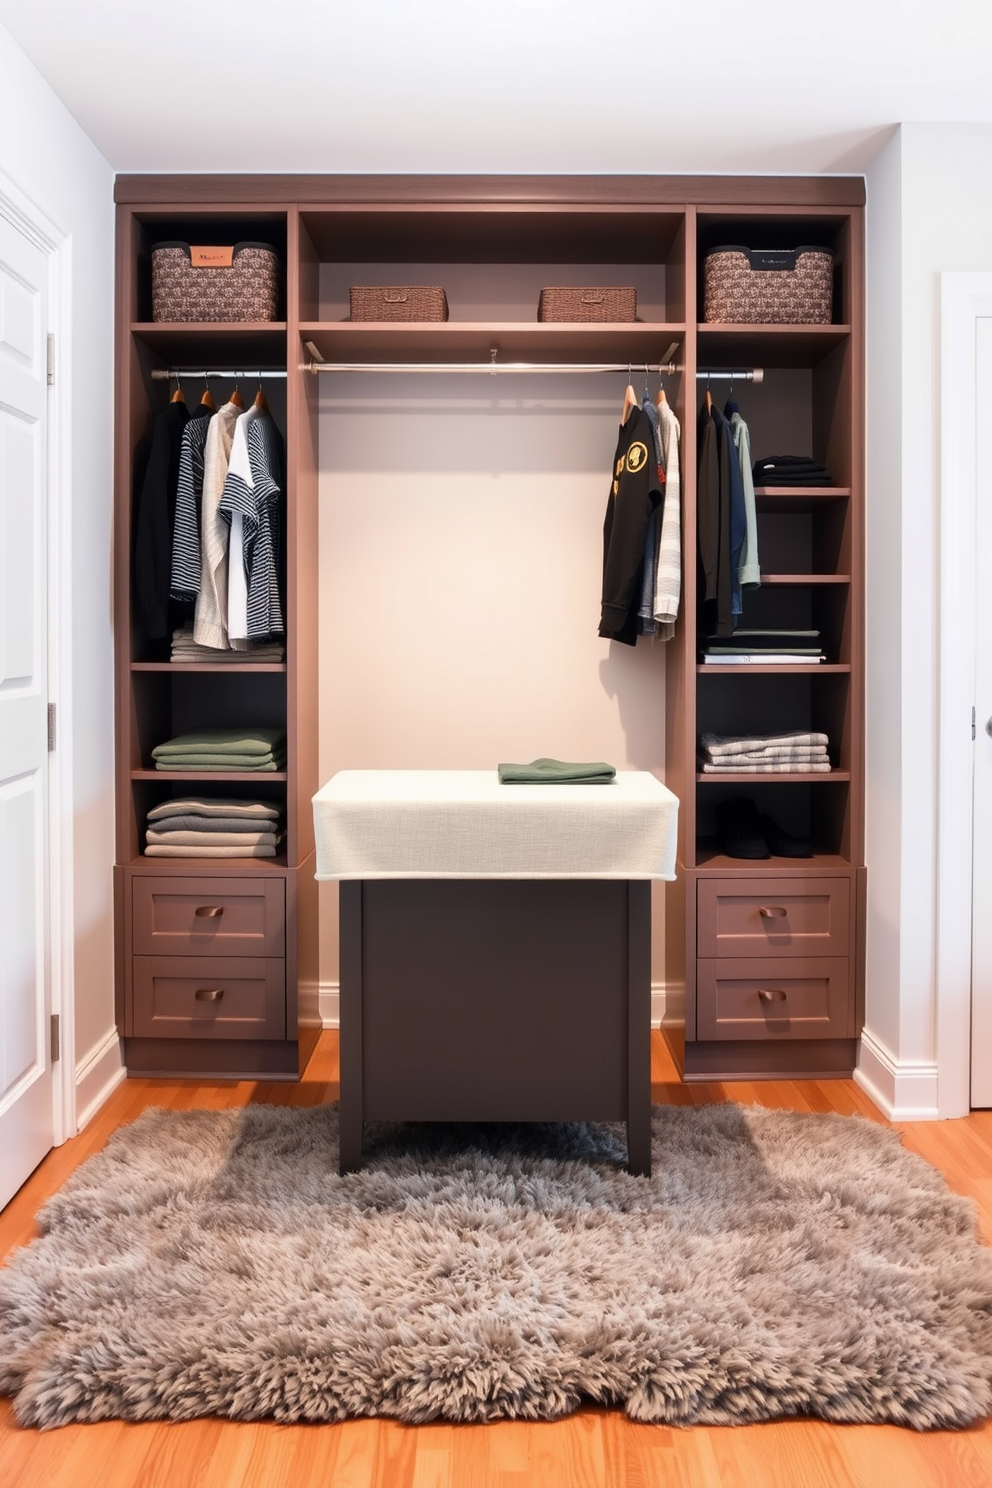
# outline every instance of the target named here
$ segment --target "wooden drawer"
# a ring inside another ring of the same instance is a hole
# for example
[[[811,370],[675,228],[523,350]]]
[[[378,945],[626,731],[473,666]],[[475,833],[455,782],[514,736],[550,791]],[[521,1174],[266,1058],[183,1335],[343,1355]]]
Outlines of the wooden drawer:
[[[214,958],[138,956],[133,958],[133,1032],[136,1037],[219,1039],[277,1039],[286,1037],[285,966],[283,959],[250,957],[221,960]]]
[[[282,957],[285,953],[285,881],[281,878],[186,878],[133,875],[132,882],[132,950],[135,955],[217,957],[248,956]]]
[[[700,957],[727,956],[846,957],[850,951],[851,889],[849,878],[797,878],[703,879],[698,880],[697,953]]]
[[[745,958],[700,959],[697,974],[697,1037],[702,1040],[800,1040],[854,1037],[854,1002],[850,961],[846,958]]]

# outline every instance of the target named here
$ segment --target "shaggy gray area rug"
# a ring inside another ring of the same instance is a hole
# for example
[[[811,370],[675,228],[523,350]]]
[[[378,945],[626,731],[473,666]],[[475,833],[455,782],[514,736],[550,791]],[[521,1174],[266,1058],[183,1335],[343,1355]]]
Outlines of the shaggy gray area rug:
[[[622,1130],[593,1126],[374,1128],[363,1172],[337,1176],[337,1108],[173,1112],[150,1110],[77,1171],[41,1213],[42,1236],[13,1255],[0,1277],[0,1393],[11,1395],[21,1423],[51,1427],[74,1420],[221,1417],[306,1422],[381,1415],[406,1422],[557,1418],[590,1401],[620,1408],[642,1423],[736,1423],[803,1414],[841,1422],[896,1422],[923,1429],[968,1424],[992,1409],[992,1251],[979,1244],[971,1202],[951,1194],[937,1171],[903,1149],[896,1134],[864,1119],[787,1113],[727,1105],[654,1109],[652,1179],[627,1174]]]

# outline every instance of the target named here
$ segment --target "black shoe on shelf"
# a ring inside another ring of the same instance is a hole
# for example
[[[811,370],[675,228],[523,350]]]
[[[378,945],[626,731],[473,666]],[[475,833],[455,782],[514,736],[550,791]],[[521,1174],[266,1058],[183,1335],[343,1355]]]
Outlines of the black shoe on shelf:
[[[808,858],[812,856],[812,848],[809,839],[795,836],[779,826],[767,815],[759,815],[755,821],[756,830],[760,832],[773,856],[795,858]]]
[[[764,859],[770,856],[769,848],[759,828],[756,805],[751,798],[735,798],[719,804],[716,808],[718,835],[723,852],[730,857],[744,859]]]

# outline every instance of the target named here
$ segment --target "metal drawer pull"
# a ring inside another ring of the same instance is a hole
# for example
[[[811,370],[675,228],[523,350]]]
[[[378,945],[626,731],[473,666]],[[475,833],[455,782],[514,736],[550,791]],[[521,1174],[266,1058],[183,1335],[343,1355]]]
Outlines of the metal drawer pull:
[[[197,988],[194,995],[196,1000],[214,1002],[220,1001],[224,995],[224,988]]]
[[[195,917],[212,918],[219,917],[224,913],[224,906],[212,906],[206,905],[197,907],[194,912]]]
[[[765,918],[784,917],[787,915],[787,909],[782,906],[773,906],[761,905],[758,910],[759,915]]]
[[[773,989],[759,988],[757,994],[760,1000],[764,1002],[780,1001],[784,1002],[787,998],[787,993],[781,989]]]

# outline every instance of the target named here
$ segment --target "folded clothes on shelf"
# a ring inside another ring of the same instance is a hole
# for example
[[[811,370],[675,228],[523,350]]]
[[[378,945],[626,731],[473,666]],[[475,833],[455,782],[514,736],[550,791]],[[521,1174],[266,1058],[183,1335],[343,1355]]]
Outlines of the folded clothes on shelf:
[[[285,730],[278,727],[201,729],[183,734],[154,747],[152,754],[157,769],[172,771],[274,771],[284,769],[286,760]]]
[[[285,659],[285,646],[275,640],[239,643],[240,649],[220,649],[197,643],[193,638],[193,626],[189,623],[173,632],[171,646],[171,661],[181,663],[191,663],[200,662],[239,665],[265,663],[282,663]]]
[[[833,481],[828,469],[810,456],[800,455],[771,455],[755,462],[752,468],[753,485],[762,487],[779,486],[831,486]]]
[[[608,784],[614,781],[616,774],[615,767],[605,762],[569,762],[543,757],[526,764],[512,763],[501,763],[497,766],[500,784]]]
[[[789,773],[826,772],[831,769],[828,752],[828,735],[821,733],[795,732],[745,736],[723,736],[707,733],[700,735],[698,762],[703,773],[737,772],[754,773]]]
[[[274,857],[283,838],[281,809],[272,803],[241,800],[191,796],[162,803],[148,812],[145,854],[151,856],[202,857]]]

